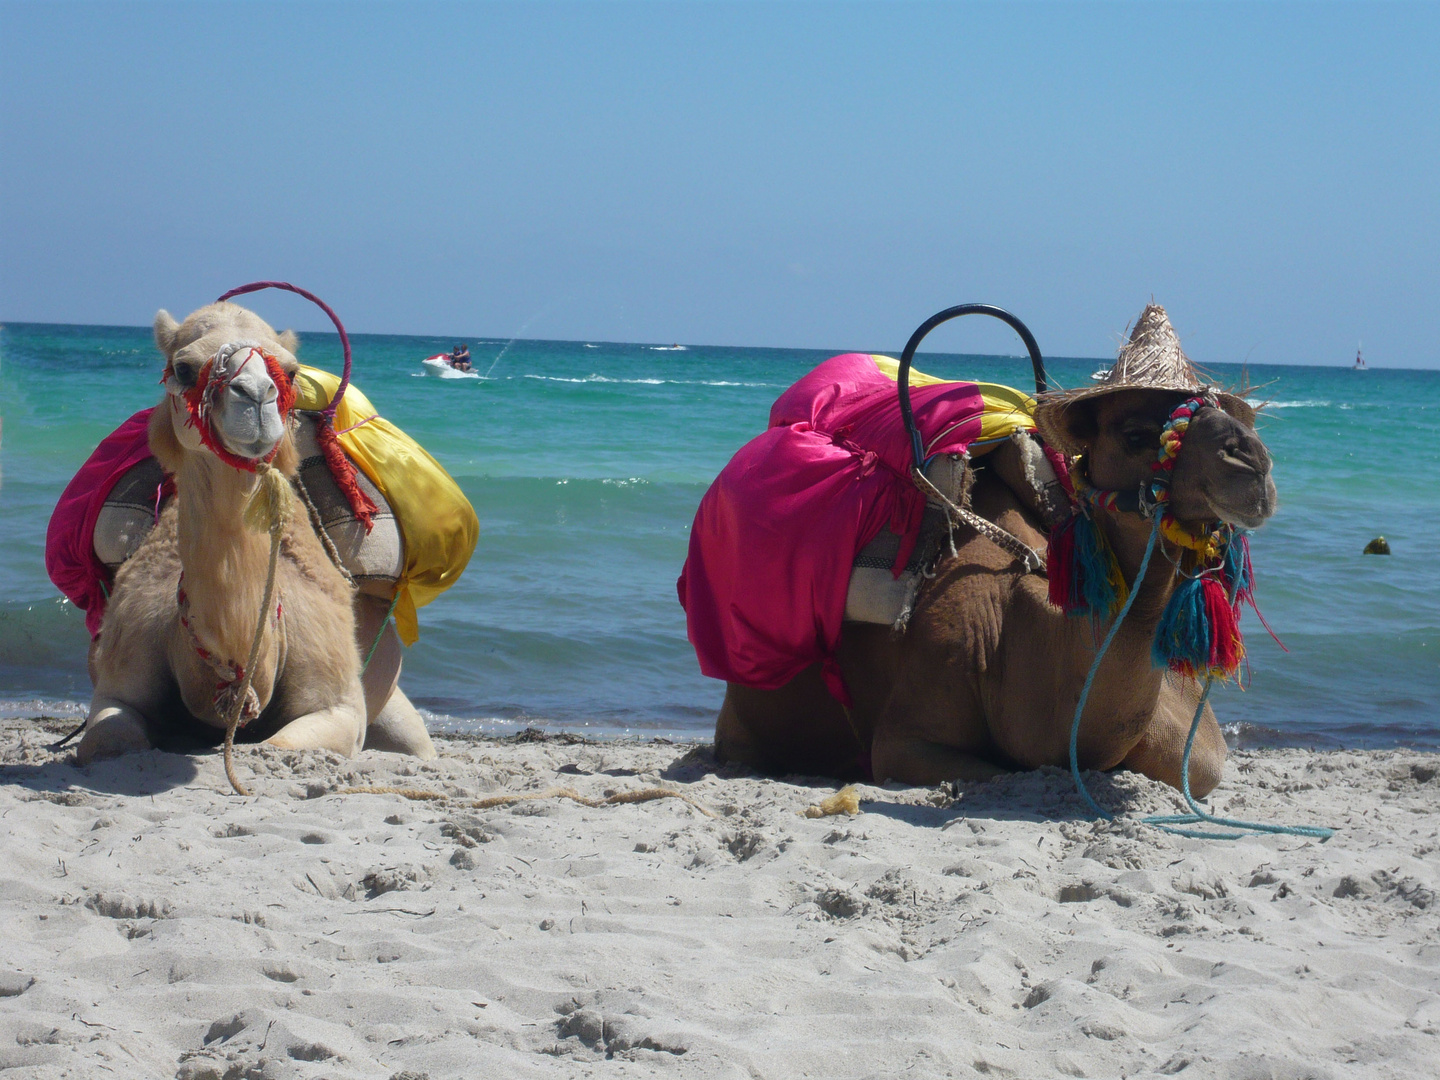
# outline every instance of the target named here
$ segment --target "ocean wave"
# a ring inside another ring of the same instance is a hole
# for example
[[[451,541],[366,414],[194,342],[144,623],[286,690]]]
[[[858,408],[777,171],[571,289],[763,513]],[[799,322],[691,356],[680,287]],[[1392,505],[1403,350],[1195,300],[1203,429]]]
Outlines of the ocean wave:
[[[33,719],[44,717],[52,717],[68,719],[78,718],[83,719],[88,713],[88,701],[38,697],[28,698],[8,698],[0,698],[0,716]]]
[[[1266,409],[1291,408],[1331,407],[1332,403],[1327,400],[1302,400],[1298,401],[1274,401],[1266,403]]]
[[[650,378],[640,379],[621,379],[594,374],[584,377],[568,377],[552,376],[526,373],[522,377],[528,379],[574,384],[601,383],[646,384],[656,385],[663,384],[667,380]]]

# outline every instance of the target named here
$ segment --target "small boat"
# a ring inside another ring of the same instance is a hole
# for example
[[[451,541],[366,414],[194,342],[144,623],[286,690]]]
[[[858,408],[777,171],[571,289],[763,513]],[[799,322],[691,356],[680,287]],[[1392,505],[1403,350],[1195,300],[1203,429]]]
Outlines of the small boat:
[[[653,351],[688,351],[686,346],[674,343],[670,346],[654,346],[648,347]]]
[[[1357,344],[1357,352],[1354,364],[1352,370],[1369,370],[1363,358],[1361,347]]]
[[[422,362],[426,369],[426,373],[436,375],[441,378],[452,379],[477,379],[481,377],[478,372],[457,370],[453,365],[451,354],[447,353],[440,353],[425,358]]]
[[[1103,367],[1091,373],[1090,379],[1097,382],[1105,380],[1111,373],[1112,369]]]

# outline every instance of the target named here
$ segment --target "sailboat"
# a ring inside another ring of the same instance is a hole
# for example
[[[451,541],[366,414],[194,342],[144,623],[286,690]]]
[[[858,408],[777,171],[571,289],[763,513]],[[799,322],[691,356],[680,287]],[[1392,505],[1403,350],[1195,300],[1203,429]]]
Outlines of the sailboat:
[[[1368,370],[1367,366],[1364,360],[1360,345],[1357,344],[1357,355],[1352,370]]]

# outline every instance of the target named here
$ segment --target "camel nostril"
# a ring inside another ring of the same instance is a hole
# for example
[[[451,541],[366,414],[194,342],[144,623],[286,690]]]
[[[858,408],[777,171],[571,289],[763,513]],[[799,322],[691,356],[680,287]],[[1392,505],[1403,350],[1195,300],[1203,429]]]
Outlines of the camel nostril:
[[[1272,469],[1272,460],[1268,451],[1258,440],[1237,440],[1229,440],[1218,452],[1222,463],[1231,468],[1240,469],[1259,475],[1267,475]]]
[[[237,382],[231,383],[227,390],[234,395],[246,404],[264,404],[261,396],[257,393],[256,388],[248,383]]]
[[[1262,471],[1254,462],[1248,461],[1238,455],[1231,449],[1223,449],[1219,452],[1222,463],[1230,467],[1254,473],[1258,473]]]

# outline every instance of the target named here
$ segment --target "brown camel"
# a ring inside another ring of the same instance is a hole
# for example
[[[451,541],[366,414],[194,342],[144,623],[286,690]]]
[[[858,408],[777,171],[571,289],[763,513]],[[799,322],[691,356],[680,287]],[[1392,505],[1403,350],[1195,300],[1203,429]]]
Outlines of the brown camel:
[[[119,570],[90,663],[94,694],[77,758],[82,762],[150,747],[180,735],[218,740],[240,685],[236,676],[250,655],[268,572],[271,538],[242,520],[258,481],[254,463],[267,461],[287,479],[298,465],[290,416],[283,414],[299,341],[291,331],[278,334],[258,316],[234,303],[217,303],[197,310],[180,325],[163,309],[155,319],[155,340],[166,359],[165,392],[148,428],[151,451],[175,481],[176,495],[140,548]],[[252,678],[251,718],[238,736],[287,748],[326,748],[349,756],[366,747],[435,756],[422,719],[397,686],[401,652],[393,628],[387,628],[363,679],[357,637],[368,651],[383,624],[385,606],[355,594],[323,549],[304,512],[296,512],[289,486],[281,484],[282,502],[292,503],[281,539],[272,617],[266,619]],[[186,399],[197,400],[197,382],[215,386],[204,423],[193,423]]]
[[[1067,765],[1072,714],[1108,623],[1068,616],[1049,602],[1045,577],[1030,573],[997,545],[964,527],[957,531],[957,554],[940,562],[919,595],[907,631],[846,622],[837,659],[855,703],[847,713],[824,687],[817,664],[777,691],[761,691],[729,683],[716,728],[716,756],[768,771],[845,775],[868,753],[875,779],[927,785],[953,779],[982,779],[1005,769]],[[1272,515],[1276,500],[1269,453],[1253,429],[1253,410],[1239,399],[1203,386],[1185,359],[1162,308],[1148,307],[1107,382],[1042,402],[1036,417],[1050,444],[1079,459],[1075,467],[1094,489],[1135,492],[1152,477],[1162,428],[1176,405],[1204,389],[1214,404],[1195,413],[1175,462],[1169,503],[1176,521],[1196,534],[1220,521],[1252,529]],[[1162,538],[1128,616],[1099,667],[1080,728],[1077,758],[1082,769],[1130,768],[1179,788],[1182,748],[1200,696],[1199,684],[1153,666],[1150,642],[1176,582],[1177,545]],[[971,508],[1038,550],[1047,543],[1040,520],[995,472],[981,466],[971,492]],[[1132,589],[1152,525],[1135,512],[1096,510],[1095,517]],[[1197,796],[1212,791],[1221,776],[1227,748],[1215,717],[1207,703],[1191,760],[1190,784]],[[1154,361],[1157,349],[1170,352],[1170,364],[1135,377],[1135,360]]]

